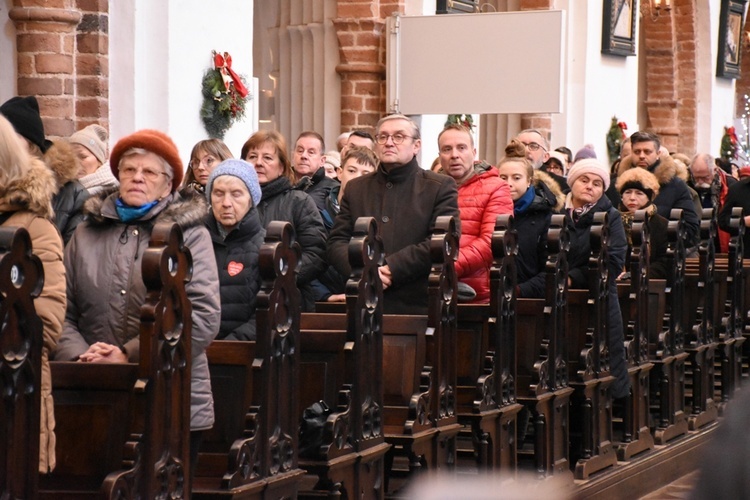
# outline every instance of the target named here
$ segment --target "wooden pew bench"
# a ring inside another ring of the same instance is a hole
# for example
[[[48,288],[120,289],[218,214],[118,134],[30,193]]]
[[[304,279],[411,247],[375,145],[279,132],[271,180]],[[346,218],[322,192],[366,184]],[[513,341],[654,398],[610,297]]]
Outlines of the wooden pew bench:
[[[300,298],[293,273],[300,254],[291,225],[286,222],[271,222],[267,229],[265,241],[260,250],[259,265],[262,281],[261,290],[258,295],[256,312],[257,338],[256,342],[214,341],[207,351],[214,395],[216,423],[202,445],[197,465],[193,498],[246,498],[257,499],[296,498],[304,472],[298,465],[297,449],[298,409],[297,387],[299,378],[299,330]]]
[[[159,224],[154,228],[149,246],[143,256],[143,278],[147,288],[146,301],[141,309],[140,360],[138,364],[103,365],[71,362],[51,362],[53,396],[55,401],[57,467],[53,472],[40,478],[40,498],[129,498],[134,497],[153,498],[160,492],[182,498],[189,496],[190,354],[190,337],[182,334],[191,324],[191,308],[185,292],[185,284],[190,278],[192,259],[183,246],[182,234],[177,225]]]
[[[306,408],[317,401],[324,401],[332,411],[326,421],[320,445],[313,456],[300,458],[300,466],[313,475],[315,484],[300,493],[301,498],[319,497],[382,498],[384,494],[384,458],[391,446],[385,443],[382,421],[383,415],[383,395],[382,284],[377,270],[383,259],[382,243],[377,234],[377,226],[373,218],[362,218],[356,221],[349,252],[352,274],[347,284],[345,310],[340,313],[303,313],[301,317],[301,374],[299,393],[302,408]]]
[[[0,386],[2,390],[2,402],[0,406],[0,498],[36,498],[38,494],[41,398],[41,377],[43,338],[43,326],[34,306],[33,299],[41,293],[44,281],[44,271],[40,259],[32,253],[31,239],[26,229],[21,228],[3,227],[0,231],[0,309],[2,313],[0,331]]]
[[[567,281],[568,277],[567,256],[569,242],[564,215],[553,215],[548,235],[548,259],[546,265],[546,299],[518,299],[516,303],[517,353],[518,373],[517,398],[531,414],[529,424],[533,429],[534,439],[531,451],[525,450],[523,441],[518,444],[519,470],[523,468],[521,459],[532,459],[532,467],[540,478],[559,476],[572,481],[569,454],[569,412],[570,398],[574,390],[568,383],[567,350],[566,342],[567,326]]]
[[[480,469],[500,469],[509,474],[514,474],[517,466],[516,453],[516,417],[522,406],[516,401],[515,312],[515,259],[518,251],[516,235],[512,227],[512,215],[498,216],[492,241],[493,261],[490,276],[491,299],[489,304],[458,304],[456,361],[457,379],[457,410],[459,421],[470,430],[473,458]]]
[[[613,438],[619,460],[627,460],[639,454],[654,448],[655,444],[650,428],[649,379],[650,373],[654,366],[648,359],[648,346],[650,318],[654,315],[650,312],[648,266],[649,237],[645,211],[638,211],[635,215],[631,231],[632,246],[629,261],[629,282],[619,282],[617,287],[623,321],[628,371],[632,391],[625,399],[621,409],[621,419],[613,419]]]
[[[685,343],[685,350],[688,354],[686,373],[686,395],[690,412],[688,424],[690,430],[694,430],[714,422],[718,417],[718,407],[714,401],[715,371],[715,353],[718,346],[715,340],[716,329],[721,317],[717,298],[725,294],[726,272],[716,269],[716,257],[714,245],[717,229],[716,215],[713,209],[703,209],[700,232],[699,256],[686,259],[685,276],[686,303],[683,309],[686,336]]]

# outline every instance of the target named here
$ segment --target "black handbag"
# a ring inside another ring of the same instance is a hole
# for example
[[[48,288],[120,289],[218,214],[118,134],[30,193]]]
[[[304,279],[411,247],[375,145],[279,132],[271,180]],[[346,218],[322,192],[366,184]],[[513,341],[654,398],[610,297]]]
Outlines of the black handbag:
[[[323,443],[323,437],[325,424],[328,417],[332,412],[325,402],[321,400],[311,405],[303,411],[299,432],[299,457],[312,459],[320,457],[320,448]]]

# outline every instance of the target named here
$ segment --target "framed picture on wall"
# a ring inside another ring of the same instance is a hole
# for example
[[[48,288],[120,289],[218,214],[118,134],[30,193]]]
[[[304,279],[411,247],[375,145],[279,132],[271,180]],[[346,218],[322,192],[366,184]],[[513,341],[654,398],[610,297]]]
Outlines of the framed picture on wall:
[[[743,40],[742,32],[743,26],[743,16],[746,0],[722,0],[721,5],[719,31],[719,40],[717,62],[717,76],[720,77],[734,79],[740,77],[740,53]]]
[[[602,45],[602,53],[619,56],[630,56],[635,55],[635,26],[637,10],[637,0],[603,0]]]

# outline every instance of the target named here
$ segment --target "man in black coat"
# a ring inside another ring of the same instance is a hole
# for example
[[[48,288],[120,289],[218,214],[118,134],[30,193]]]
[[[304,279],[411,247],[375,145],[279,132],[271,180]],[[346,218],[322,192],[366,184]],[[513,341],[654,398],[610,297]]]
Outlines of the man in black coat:
[[[437,217],[443,215],[454,216],[459,223],[459,215],[456,183],[451,177],[424,170],[417,163],[416,156],[421,147],[420,130],[412,120],[402,115],[389,115],[380,120],[376,128],[376,151],[380,164],[374,173],[351,180],[347,185],[335,223],[328,240],[327,253],[328,261],[347,277],[350,273],[348,258],[348,246],[357,217],[371,216],[376,218],[385,251],[385,263],[379,269],[384,289],[384,308],[386,313],[409,314],[425,314],[427,310],[427,296],[428,278],[431,266],[430,251],[430,239]]]
[[[340,184],[335,180],[325,176],[325,146],[323,138],[315,131],[305,131],[300,134],[295,143],[292,159],[292,166],[297,182],[295,187],[308,193],[314,201],[320,213],[326,209],[326,200],[331,190]]]
[[[700,219],[688,186],[678,175],[678,167],[669,154],[659,154],[661,145],[659,137],[652,133],[638,131],[631,135],[631,156],[623,158],[618,168],[618,176],[631,168],[644,168],[655,175],[660,185],[659,193],[653,202],[657,207],[658,214],[669,220],[671,209],[682,209],[687,238],[686,246],[690,247],[698,242]]]

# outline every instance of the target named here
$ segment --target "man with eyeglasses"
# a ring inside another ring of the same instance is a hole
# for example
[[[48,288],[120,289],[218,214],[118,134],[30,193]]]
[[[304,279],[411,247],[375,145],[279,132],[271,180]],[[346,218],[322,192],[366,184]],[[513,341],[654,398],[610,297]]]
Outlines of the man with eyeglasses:
[[[520,132],[516,138],[526,147],[526,157],[531,163],[534,170],[539,170],[547,161],[550,157],[550,146],[548,141],[540,131],[535,129],[525,129]],[[554,179],[564,194],[567,194],[570,190],[565,177],[551,172],[546,173]]]
[[[416,160],[421,144],[419,127],[405,115],[390,115],[381,119],[376,126],[375,151],[380,163],[375,173],[350,180],[341,202],[341,207],[328,240],[327,258],[346,277],[351,271],[348,261],[348,247],[357,217],[375,216],[384,245],[385,263],[378,269],[384,287],[384,308],[386,313],[407,314],[425,314],[427,310],[427,294],[428,278],[431,266],[430,253],[430,239],[437,217],[444,215],[453,216],[459,222],[456,182],[451,177],[434,173],[421,168]]]
[[[737,181],[716,165],[714,157],[707,153],[700,153],[695,155],[689,166],[690,176],[688,183],[698,194],[702,208],[714,208],[718,214],[723,207],[730,187]],[[716,247],[716,252],[727,253],[729,249],[730,234],[720,228],[717,232]]]

